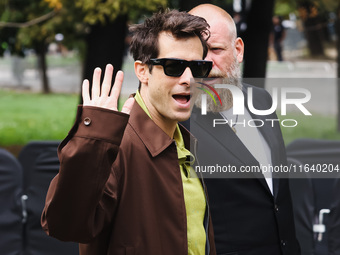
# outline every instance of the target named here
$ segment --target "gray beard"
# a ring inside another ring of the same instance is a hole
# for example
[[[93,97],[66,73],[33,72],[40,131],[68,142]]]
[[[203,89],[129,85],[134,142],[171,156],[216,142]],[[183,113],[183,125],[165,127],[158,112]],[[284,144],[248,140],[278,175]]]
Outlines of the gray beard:
[[[240,66],[235,57],[235,61],[231,66],[229,70],[225,73],[213,69],[210,73],[209,78],[220,78],[215,84],[227,84],[236,86],[242,90],[241,73]],[[222,102],[221,106],[218,102],[216,105],[211,97],[207,96],[207,112],[219,112],[224,111],[230,109],[233,105],[233,98],[231,93],[229,89],[221,89],[215,88],[220,97]],[[198,96],[196,102],[195,100],[195,105],[199,108],[201,108],[201,104],[202,100],[200,100],[200,96]]]

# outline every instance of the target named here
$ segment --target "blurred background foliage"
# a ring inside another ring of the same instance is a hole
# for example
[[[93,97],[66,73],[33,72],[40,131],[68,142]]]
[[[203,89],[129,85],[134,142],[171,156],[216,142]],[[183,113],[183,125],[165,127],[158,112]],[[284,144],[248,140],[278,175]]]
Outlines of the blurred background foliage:
[[[73,46],[81,36],[88,32],[88,26],[100,23],[104,25],[108,22],[113,21],[119,16],[127,14],[133,22],[137,21],[143,14],[153,12],[162,7],[166,6],[168,0],[109,0],[105,1],[99,0],[78,0],[74,1],[60,0],[29,0],[25,1],[17,0],[2,0],[0,3],[0,22],[9,22],[8,26],[1,27],[0,39],[3,44],[0,51],[1,56],[8,46],[12,53],[21,54],[23,48],[30,47],[37,41],[53,41],[55,33],[63,33],[65,38],[64,42],[69,46]],[[36,19],[48,13],[55,13],[55,15],[51,16],[46,20],[35,25],[26,26],[22,23]]]
[[[69,49],[78,49],[84,62],[84,77],[90,77],[89,75],[96,66],[103,67],[104,63],[110,62],[114,64],[117,70],[121,68],[124,43],[124,39],[127,32],[127,22],[137,22],[142,15],[148,14],[156,11],[160,8],[164,8],[167,4],[167,0],[109,0],[105,1],[99,0],[78,0],[74,1],[62,0],[29,0],[25,1],[17,0],[1,0],[0,5],[0,57],[4,54],[5,50],[10,51],[12,55],[24,56],[25,49],[34,49],[38,56],[38,65],[41,69],[41,76],[43,83],[43,92],[50,93],[47,75],[46,56],[47,46],[56,40],[56,34],[61,34],[63,37],[63,45]],[[104,43],[102,36],[105,37],[106,46],[99,45]],[[113,52],[108,52],[111,48]]]
[[[239,14],[241,21],[246,25],[246,29],[239,34],[243,39],[246,45],[245,49],[243,69],[243,77],[266,78],[266,72],[268,56],[269,36],[272,31],[272,15],[279,15],[284,19],[294,22],[304,34],[307,44],[310,56],[318,58],[325,57],[324,45],[331,42],[329,31],[329,25],[331,24],[339,37],[340,0],[334,0],[76,0],[72,1],[64,0],[0,0],[0,57],[6,51],[13,55],[24,57],[26,49],[33,49],[37,57],[39,72],[42,83],[42,92],[49,93],[50,89],[47,73],[47,68],[46,56],[48,45],[53,42],[69,50],[76,49],[79,53],[82,65],[82,78],[91,80],[93,70],[97,67],[104,69],[107,63],[112,63],[116,71],[121,69],[129,40],[128,24],[140,22],[145,17],[160,9],[168,7],[186,11],[201,3],[213,3],[228,11],[232,15]],[[235,10],[235,4],[239,5],[240,10]],[[337,76],[340,77],[340,63]],[[264,87],[264,84],[255,84],[260,87]],[[338,43],[336,49],[340,48]]]
[[[0,0],[0,57],[7,49],[11,54],[23,57],[26,49],[34,49],[38,57],[38,65],[41,70],[41,77],[43,84],[43,92],[50,93],[47,74],[46,53],[47,47],[51,42],[55,42],[57,34],[63,36],[62,44],[69,49],[78,49],[83,63],[83,78],[91,78],[93,69],[98,66],[104,68],[106,63],[111,62],[117,70],[121,68],[127,42],[128,30],[127,25],[131,23],[137,23],[146,16],[162,8],[170,7],[186,11],[201,3],[213,3],[233,14],[235,2],[240,2],[242,6],[241,14],[248,26],[247,30],[242,36],[247,46],[246,50],[244,68],[244,77],[265,77],[268,42],[268,36],[271,30],[271,17],[275,14],[287,19],[294,17],[300,21],[305,31],[305,35],[311,56],[324,56],[323,42],[328,39],[326,31],[330,19],[338,19],[340,2],[336,0],[204,0],[79,0],[72,1],[63,0]]]
[[[201,3],[212,3],[226,10],[232,15],[237,13],[241,14],[241,20],[247,24],[247,29],[240,34],[245,42],[246,48],[243,70],[244,77],[266,77],[267,60],[268,60],[269,35],[272,30],[272,15],[279,15],[285,20],[294,23],[307,41],[307,49],[311,58],[327,59],[324,48],[329,44],[336,43],[335,49],[339,52],[340,18],[340,0],[334,0],[76,0],[72,1],[64,0],[0,0],[0,58],[6,52],[12,56],[25,57],[28,51],[33,52],[36,56],[42,87],[41,91],[45,93],[51,92],[47,75],[48,63],[46,57],[48,46],[53,43],[70,51],[74,50],[80,58],[80,64],[82,68],[82,79],[87,78],[91,81],[93,71],[95,67],[105,68],[106,63],[112,63],[117,71],[122,68],[123,60],[126,55],[129,42],[129,36],[128,25],[141,22],[145,18],[160,9],[168,7],[186,11]],[[339,40],[330,40],[329,30],[330,25]],[[337,127],[340,131],[340,102],[338,109]],[[338,53],[338,77],[340,77],[340,58]],[[240,10],[235,10],[235,3],[239,4]],[[338,94],[338,102],[340,97],[340,88]],[[38,102],[38,98],[32,100]],[[73,102],[75,106],[78,102]]]

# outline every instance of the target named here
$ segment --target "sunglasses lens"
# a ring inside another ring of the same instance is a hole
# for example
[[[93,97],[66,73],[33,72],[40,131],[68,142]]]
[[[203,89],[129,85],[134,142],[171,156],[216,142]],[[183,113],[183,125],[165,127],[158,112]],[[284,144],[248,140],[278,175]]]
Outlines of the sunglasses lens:
[[[211,69],[211,63],[207,62],[199,61],[193,61],[191,65],[191,70],[194,77],[199,78],[203,78],[207,77]]]
[[[189,61],[178,59],[168,59],[162,58],[164,59],[151,59],[152,63],[156,65],[162,65],[164,70],[164,73],[169,76],[176,77],[177,77],[181,76],[187,67],[190,67],[193,77],[200,78],[206,78],[209,74],[210,71],[212,67],[212,62],[210,61],[197,60]]]
[[[186,67],[186,63],[180,60],[166,60],[165,64],[164,65],[164,70],[166,74],[166,75],[170,76],[177,77],[181,76],[184,71]]]

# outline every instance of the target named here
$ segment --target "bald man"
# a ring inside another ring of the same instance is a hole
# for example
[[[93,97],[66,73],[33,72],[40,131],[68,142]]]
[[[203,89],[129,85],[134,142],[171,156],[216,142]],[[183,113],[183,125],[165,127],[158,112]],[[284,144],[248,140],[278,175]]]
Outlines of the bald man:
[[[287,179],[278,179],[270,174],[265,176],[260,171],[259,175],[254,175],[249,178],[228,178],[228,174],[222,178],[216,178],[206,179],[210,201],[216,246],[218,254],[241,255],[295,255],[300,254],[299,245],[296,239],[291,200]],[[230,165],[239,169],[245,166],[278,166],[287,164],[284,142],[279,125],[264,121],[264,125],[258,128],[240,124],[256,119],[278,119],[275,113],[265,116],[259,116],[252,114],[246,106],[244,115],[234,115],[232,111],[233,107],[233,100],[229,91],[221,88],[218,92],[223,101],[222,105],[215,105],[212,100],[207,103],[208,115],[202,115],[198,103],[192,114],[190,121],[190,130],[198,140],[198,156],[201,165],[218,165],[223,166]],[[209,4],[203,4],[192,9],[190,13],[205,18],[209,24],[211,35],[208,41],[209,48],[206,60],[213,61],[213,67],[209,77],[216,78],[222,78],[225,83],[235,85],[241,89],[247,102],[247,89],[252,87],[254,107],[259,110],[266,110],[271,108],[272,99],[266,91],[246,84],[242,84],[240,80],[241,75],[240,64],[243,60],[244,46],[242,39],[237,37],[235,23],[228,13],[216,6]],[[217,125],[213,128],[211,124],[213,120],[223,118],[233,125]]]

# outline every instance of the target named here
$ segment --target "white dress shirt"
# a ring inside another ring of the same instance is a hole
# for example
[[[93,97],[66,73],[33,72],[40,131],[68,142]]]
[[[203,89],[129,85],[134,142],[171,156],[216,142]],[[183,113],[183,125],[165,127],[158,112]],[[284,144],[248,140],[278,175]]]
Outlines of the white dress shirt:
[[[248,150],[260,164],[260,166],[267,166],[267,167],[272,165],[271,157],[271,152],[269,146],[261,133],[255,126],[251,116],[245,108],[245,115],[233,115],[232,108],[227,110],[220,113],[222,117],[228,121],[228,125],[233,127],[236,131],[236,134]],[[267,171],[264,173],[265,179],[272,194],[273,194],[273,187],[272,174]],[[248,124],[250,120],[250,125]]]

